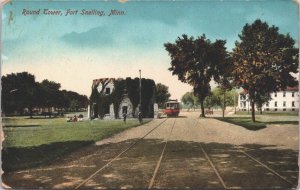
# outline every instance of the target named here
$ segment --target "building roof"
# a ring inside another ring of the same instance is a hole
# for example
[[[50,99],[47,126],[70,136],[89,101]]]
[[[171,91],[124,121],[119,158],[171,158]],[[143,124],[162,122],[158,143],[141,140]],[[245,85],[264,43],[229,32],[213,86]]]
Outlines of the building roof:
[[[299,86],[297,85],[298,86],[291,87],[287,87],[285,91],[299,91]]]
[[[284,90],[279,91],[279,92],[284,91],[299,91],[299,86],[298,85],[293,87],[288,87]],[[242,94],[248,94],[248,91],[244,89],[239,93]]]
[[[100,79],[95,79],[93,80],[93,84],[92,84],[94,88],[95,85],[99,85],[99,83],[113,82],[114,81],[118,80],[122,80],[122,78],[98,78]]]
[[[242,94],[248,94],[248,91],[244,89],[239,93]]]

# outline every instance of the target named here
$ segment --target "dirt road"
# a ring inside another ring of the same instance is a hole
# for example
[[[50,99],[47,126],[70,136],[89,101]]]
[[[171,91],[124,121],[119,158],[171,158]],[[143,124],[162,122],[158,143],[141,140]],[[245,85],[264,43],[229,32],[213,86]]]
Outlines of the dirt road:
[[[139,127],[131,129],[99,142],[92,146],[80,150],[64,158],[61,162],[38,168],[4,174],[3,181],[14,188],[30,189],[35,188],[61,188],[75,189],[86,188],[93,189],[116,188],[121,189],[136,188],[140,189],[155,188],[164,188],[239,189],[250,189],[295,188],[297,184],[298,168],[297,164],[298,148],[298,126],[294,125],[279,126],[275,125],[256,131],[250,131],[241,127],[219,121],[211,118],[199,119],[198,113],[190,112],[183,112],[180,117],[158,119]]]

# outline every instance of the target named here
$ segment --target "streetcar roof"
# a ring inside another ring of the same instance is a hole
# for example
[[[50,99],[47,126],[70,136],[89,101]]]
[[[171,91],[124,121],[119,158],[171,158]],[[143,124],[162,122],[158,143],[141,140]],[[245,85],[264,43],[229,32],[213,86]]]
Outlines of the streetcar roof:
[[[175,101],[168,101],[167,103],[166,101],[166,105],[168,103],[179,104],[179,102]]]

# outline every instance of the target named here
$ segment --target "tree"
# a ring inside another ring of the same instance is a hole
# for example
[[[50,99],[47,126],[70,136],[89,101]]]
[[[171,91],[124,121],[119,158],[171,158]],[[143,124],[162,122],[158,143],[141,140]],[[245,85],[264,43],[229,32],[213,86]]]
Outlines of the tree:
[[[16,110],[18,114],[23,115],[24,110],[28,110],[31,119],[33,116],[33,109],[38,108],[43,108],[47,107],[51,113],[51,107],[60,108],[65,108],[66,111],[70,107],[70,103],[72,100],[76,100],[78,104],[77,109],[86,107],[88,103],[88,98],[73,91],[59,90],[61,86],[59,83],[45,79],[41,83],[35,81],[35,76],[29,73],[25,72],[19,73],[12,73],[1,77],[2,85],[2,109],[5,114],[15,114]]]
[[[164,104],[164,103],[168,101],[171,95],[170,94],[168,90],[168,87],[166,85],[159,83],[157,84],[156,85],[156,103],[158,103],[159,108],[162,108]]]
[[[61,98],[60,94],[60,90],[61,84],[53,81],[50,81],[46,79],[41,82],[41,94],[43,95],[44,101],[43,99],[44,105],[48,108],[49,116],[50,118],[52,114],[51,108],[54,107],[58,107],[60,104],[60,98]]]
[[[225,115],[225,111],[227,106],[234,106],[234,102],[238,100],[233,100],[237,97],[236,94],[235,90],[233,89],[230,90],[222,88],[223,87],[216,87],[218,88],[214,89],[214,93],[218,100],[218,104],[222,109],[222,116],[224,119]]]
[[[78,93],[71,91],[62,90],[61,92],[60,99],[60,106],[65,108],[65,110],[76,111],[80,110],[78,109],[81,108],[86,108],[88,105],[88,100],[87,96],[78,94]]]
[[[226,58],[219,62],[217,71],[220,72],[216,76],[215,80],[218,84],[218,91],[222,94],[222,98],[220,98],[224,101],[221,104],[222,112],[222,116],[224,119],[226,107],[227,100],[228,101],[226,96],[229,91],[233,88],[232,79],[233,79],[232,75],[233,67],[232,60],[228,53],[226,51],[222,51],[223,55],[222,56]]]
[[[211,108],[216,107],[220,107],[222,110],[222,114],[223,118],[225,115],[225,111],[227,106],[234,106],[234,102],[237,101],[238,96],[237,95],[234,89],[228,90],[226,90],[226,96],[224,96],[224,89],[217,87],[218,88],[214,88],[211,93],[205,100],[205,107]],[[235,98],[236,100],[233,99]]]
[[[34,76],[26,72],[21,72],[23,73],[13,73],[2,77],[2,107],[4,112],[7,113],[11,113],[17,109],[22,116],[24,108],[28,108],[29,110],[30,115],[32,118],[32,110],[36,103],[35,99],[37,98],[37,87]]]
[[[205,117],[204,108],[204,100],[210,93],[211,88],[209,84],[212,78],[218,79],[219,72],[218,69],[220,68],[218,65],[225,61],[227,56],[225,45],[226,42],[223,40],[217,40],[213,42],[206,38],[204,34],[202,36],[195,39],[186,35],[183,35],[176,40],[175,43],[168,43],[164,44],[165,48],[168,52],[171,58],[171,66],[169,69],[173,75],[177,75],[179,80],[185,83],[187,83],[193,86],[194,94],[198,97],[201,107],[201,115],[199,116]]]
[[[240,41],[237,41],[233,50],[233,61],[234,67],[233,71],[234,81],[236,85],[243,88],[248,91],[252,112],[252,121],[255,122],[255,106],[257,98],[256,97],[281,90],[283,90],[288,86],[293,86],[297,85],[297,81],[295,79],[290,73],[297,73],[298,69],[298,49],[294,47],[295,41],[287,34],[285,35],[278,32],[278,27],[273,26],[269,27],[268,23],[257,20],[251,24],[246,24],[243,28],[242,33],[239,35]]]
[[[193,108],[195,111],[195,106],[196,108],[199,104],[198,98],[195,96],[193,92],[187,92],[182,96],[181,100],[183,103],[184,104],[188,106],[190,107],[188,108]]]
[[[73,111],[78,111],[79,105],[79,101],[75,99],[72,99],[70,103],[70,110]]]
[[[218,92],[216,88],[212,90],[210,94],[205,100],[204,104],[206,108],[211,108],[211,109],[215,107],[221,106],[221,99]]]
[[[272,99],[269,93],[264,94],[262,93],[258,93],[260,94],[256,94],[255,98],[255,102],[258,109],[259,107],[260,113],[261,115],[262,113],[262,106],[267,103]]]

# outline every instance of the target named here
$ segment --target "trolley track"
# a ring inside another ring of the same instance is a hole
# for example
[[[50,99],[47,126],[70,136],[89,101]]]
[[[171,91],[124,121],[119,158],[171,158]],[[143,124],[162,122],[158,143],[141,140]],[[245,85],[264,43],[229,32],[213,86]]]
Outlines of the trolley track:
[[[233,151],[238,152],[242,154],[247,157],[250,161],[254,162],[259,165],[266,170],[271,173],[282,181],[289,185],[296,187],[297,185],[298,184],[294,184],[289,180],[278,172],[273,169],[266,164],[261,161],[248,153],[244,150],[237,146],[234,146],[234,147]],[[207,160],[210,164],[215,173],[216,174],[224,189],[241,189],[241,187],[237,187],[231,186],[226,185],[225,181],[221,174],[221,173],[216,165],[210,155],[207,151],[207,147],[203,144],[205,143],[200,143],[200,147],[203,152],[204,153]],[[199,121],[196,119],[195,127],[199,125]],[[204,126],[201,127],[205,130],[206,130]]]
[[[291,185],[295,185],[285,177],[281,175],[277,172],[265,164],[260,161],[249,154],[242,150],[238,150],[249,158],[251,159],[262,166],[267,170],[275,175],[286,182]]]
[[[155,130],[161,126],[164,123],[169,119],[167,118],[165,119],[152,129],[143,136],[134,142],[122,151],[116,155],[111,158],[106,164],[101,167],[96,171],[90,175],[90,176],[85,179],[78,185],[73,189],[78,189],[87,183],[87,182],[98,174],[113,163],[115,161],[119,158],[125,153],[127,152],[139,143]]]
[[[224,183],[222,179],[218,178],[220,182],[217,181],[210,176],[215,176],[215,171],[220,178],[219,172],[215,170],[213,171],[209,168],[213,165],[210,164],[206,153],[199,143],[190,141],[184,141],[180,142],[175,140],[178,136],[174,136],[174,139],[170,142],[169,142],[164,154],[165,155],[161,162],[161,169],[156,175],[157,180],[150,184],[148,188],[162,189],[175,188],[192,188],[192,189],[201,187],[202,188],[222,189],[222,186],[224,189]],[[199,121],[193,122],[195,120],[181,120],[181,122],[188,123],[190,129],[186,129],[183,124],[179,122],[176,128],[175,134],[182,133],[187,133],[187,135],[191,137],[194,135],[191,129],[196,127]]]
[[[156,166],[152,177],[149,184],[148,189],[151,189],[153,187],[155,178],[156,178],[159,168],[161,164],[162,159],[164,155],[167,145],[168,142],[170,138],[173,131],[175,125],[176,119],[175,119],[170,132],[168,137],[167,138],[163,149],[160,156]]]

